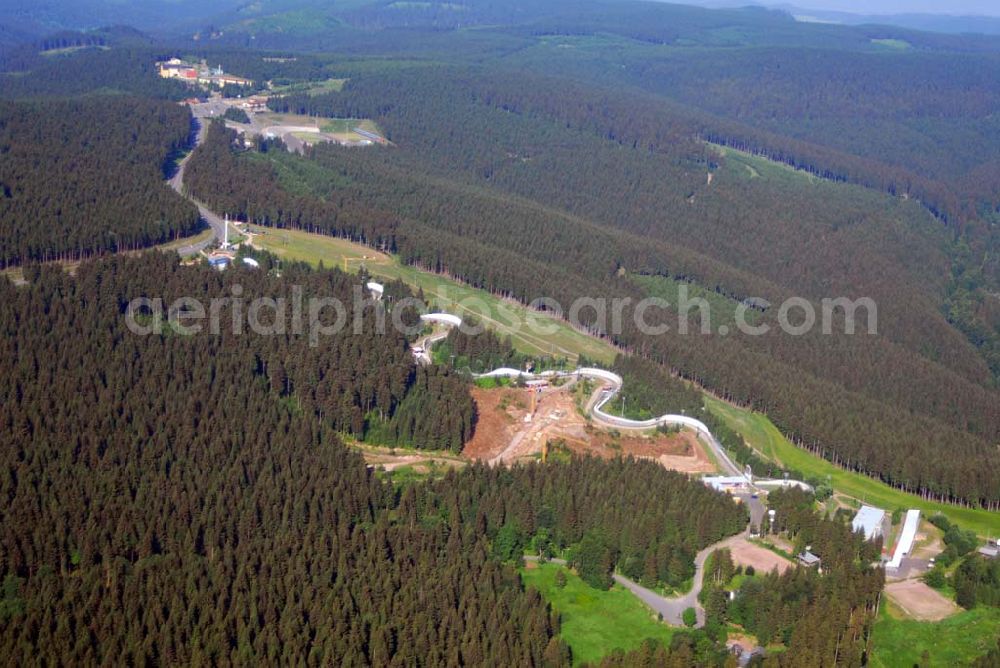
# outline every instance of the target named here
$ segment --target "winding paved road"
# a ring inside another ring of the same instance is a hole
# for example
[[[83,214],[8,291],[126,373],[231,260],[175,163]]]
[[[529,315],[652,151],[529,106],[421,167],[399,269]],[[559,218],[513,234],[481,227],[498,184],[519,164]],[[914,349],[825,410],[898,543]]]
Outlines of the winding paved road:
[[[224,238],[225,221],[199,201],[188,195],[184,190],[184,175],[187,164],[193,154],[193,150],[203,143],[207,130],[207,124],[201,121],[201,117],[195,116],[194,121],[197,127],[196,136],[193,149],[178,164],[177,170],[168,181],[171,188],[197,206],[200,216],[213,229],[213,237],[177,249],[178,253],[183,256],[196,254],[202,251],[216,240]]]
[[[618,573],[613,574],[613,580],[628,589],[654,611],[661,614],[665,622],[677,626],[684,626],[683,613],[687,608],[694,608],[697,616],[697,626],[702,627],[705,622],[705,611],[697,599],[704,586],[704,569],[708,556],[714,551],[732,546],[735,543],[746,538],[747,531],[724,539],[699,551],[695,558],[695,573],[690,591],[677,597],[665,597],[645,587]],[[537,556],[525,555],[525,561],[539,561]],[[566,565],[566,559],[550,559],[554,563]]]

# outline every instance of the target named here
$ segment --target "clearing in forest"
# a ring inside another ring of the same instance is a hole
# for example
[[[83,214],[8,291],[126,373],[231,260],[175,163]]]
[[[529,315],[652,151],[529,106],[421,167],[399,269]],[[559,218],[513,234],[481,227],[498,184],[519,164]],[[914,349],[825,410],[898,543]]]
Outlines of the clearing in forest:
[[[792,562],[772,551],[743,539],[739,539],[731,543],[729,547],[733,561],[736,565],[752,566],[758,574],[769,573],[773,570],[777,569],[779,573],[783,573],[794,566]]]
[[[920,580],[911,579],[898,582],[888,583],[885,588],[886,595],[910,618],[921,621],[939,621],[959,612],[960,608],[952,601]]]
[[[549,445],[549,457],[564,457],[570,453],[608,458],[630,456],[656,461],[668,469],[693,474],[714,472],[716,468],[706,454],[704,447],[693,433],[685,431],[668,433],[657,432],[620,434],[593,426],[580,412],[568,388],[549,388],[534,397],[534,410],[529,421],[525,419],[531,413],[533,389],[507,387],[485,389],[476,387],[471,391],[477,408],[478,420],[474,436],[465,446],[462,454],[467,458],[510,463],[519,459],[534,459],[540,457],[544,446]]]

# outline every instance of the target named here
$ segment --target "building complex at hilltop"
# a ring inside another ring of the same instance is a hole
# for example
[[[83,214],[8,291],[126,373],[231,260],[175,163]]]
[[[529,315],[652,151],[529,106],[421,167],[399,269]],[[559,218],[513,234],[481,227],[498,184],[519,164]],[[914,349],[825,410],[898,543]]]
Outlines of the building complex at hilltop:
[[[221,66],[213,69],[204,61],[197,65],[186,62],[178,58],[173,58],[167,61],[157,63],[159,74],[162,78],[170,78],[179,79],[194,85],[198,85],[221,88],[227,85],[248,86],[253,84],[252,80],[224,73]]]

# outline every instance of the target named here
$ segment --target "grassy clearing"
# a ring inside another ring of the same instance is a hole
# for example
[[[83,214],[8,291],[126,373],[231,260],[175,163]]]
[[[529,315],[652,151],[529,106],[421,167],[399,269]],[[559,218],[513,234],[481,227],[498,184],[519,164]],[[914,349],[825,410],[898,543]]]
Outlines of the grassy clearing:
[[[306,35],[335,30],[341,25],[340,21],[327,15],[323,12],[311,9],[298,9],[246,19],[230,25],[228,29],[234,32],[259,33],[276,32]]]
[[[572,650],[574,663],[594,662],[615,649],[631,650],[638,647],[646,638],[653,638],[669,644],[675,630],[656,619],[651,611],[636,597],[618,584],[608,591],[595,590],[562,566],[549,563],[531,569],[521,568],[521,574],[525,585],[536,588],[561,616],[561,636]],[[566,586],[562,589],[555,585],[555,574],[561,570],[566,574]]]
[[[799,186],[805,183],[816,184],[822,183],[822,179],[806,171],[798,169],[786,164],[717,144],[709,144],[717,151],[727,159],[727,167],[737,178],[752,179],[759,178],[779,180],[794,179]]]
[[[283,95],[293,93],[303,93],[310,96],[333,92],[340,92],[343,88],[348,79],[344,78],[331,78],[321,81],[314,81],[298,82],[286,85],[274,86],[271,90],[272,94]]]
[[[329,133],[337,133],[344,134],[352,131],[353,129],[360,121],[359,119],[345,118],[341,119],[335,119],[324,121],[321,125],[322,131]]]
[[[911,44],[905,40],[890,38],[874,38],[869,41],[873,46],[880,47],[885,50],[894,51],[907,51],[913,48]]]
[[[325,120],[321,125],[322,132],[339,135],[349,135],[353,138],[361,138],[353,131],[357,128],[381,135],[382,133],[374,121],[366,119],[343,118],[345,119],[333,119]]]
[[[57,57],[70,56],[82,51],[89,50],[108,51],[112,47],[104,45],[82,45],[39,51],[40,55],[47,57]]]
[[[469,461],[462,456],[446,450],[437,450],[421,449],[405,446],[390,446],[376,445],[354,439],[344,433],[341,438],[348,445],[373,458],[384,457],[401,457],[410,456],[419,457],[424,460],[452,464],[458,466],[465,465]]]
[[[396,258],[342,239],[292,230],[265,229],[253,239],[256,246],[290,260],[303,261],[315,266],[322,262],[328,267],[337,267],[356,273],[363,265],[373,277],[390,280],[399,279],[414,289],[421,289],[434,308],[464,316],[473,315],[502,335],[509,335],[518,350],[527,354],[558,356],[574,360],[581,354],[593,359],[608,363],[614,360],[615,350],[608,344],[576,330],[566,323],[445,277],[400,264]]]
[[[331,135],[340,140],[353,141],[365,139],[354,130],[359,128],[382,136],[382,132],[375,122],[369,119],[343,118],[333,119],[296,114],[265,112],[255,115],[255,120],[258,124],[266,127],[275,126],[288,126],[304,128],[315,128],[320,132]],[[313,137],[307,132],[298,131],[291,134],[303,139],[311,139],[316,142],[319,138]]]
[[[321,261],[326,267],[338,267],[343,270],[355,272],[363,265],[372,273],[384,271],[384,266],[394,265],[394,260],[389,256],[363,245],[354,243],[343,239],[298,231],[263,227],[250,225],[254,245],[291,261],[302,261],[316,267]]]
[[[319,128],[319,122],[316,117],[306,115],[286,113],[265,112],[255,114],[254,119],[259,125],[274,126],[288,126],[311,127]]]
[[[402,488],[415,484],[443,478],[452,466],[439,464],[436,460],[430,460],[425,464],[404,465],[388,471],[376,467],[376,476],[380,479],[390,482],[397,488]]]
[[[1000,535],[1000,513],[992,513],[985,510],[965,508],[925,500],[917,496],[900,491],[866,476],[844,470],[825,460],[795,446],[783,436],[765,415],[734,407],[711,397],[706,397],[706,403],[711,411],[744,436],[748,443],[764,457],[781,465],[801,471],[806,475],[822,479],[829,478],[834,489],[838,492],[890,511],[900,507],[916,508],[929,515],[939,512],[949,517],[953,521],[982,535]]]
[[[682,305],[681,294],[684,294],[685,303],[691,305],[690,309],[685,311],[689,314],[689,326],[694,330],[698,326],[700,310],[697,305],[702,300],[708,303],[713,325],[724,323],[733,326],[736,322],[736,312],[739,302],[702,287],[698,285],[663,276],[641,275],[633,275],[628,279],[640,288],[649,296],[664,299],[679,310]],[[756,324],[761,318],[760,312],[749,308],[744,317],[749,324]]]
[[[930,658],[929,666],[938,667],[968,665],[996,645],[997,637],[1000,632],[1000,609],[983,607],[961,612],[940,622],[923,622],[901,619],[902,614],[888,599],[882,598],[885,602],[873,628],[870,665],[876,668],[921,665],[922,652],[927,651]]]
[[[308,95],[313,95],[331,92],[341,92],[348,79],[344,78],[330,78],[323,81],[313,82],[307,90]]]
[[[18,266],[10,267],[0,270],[0,276],[6,277],[6,278],[15,283],[20,283],[24,280],[22,268]]]
[[[308,144],[319,143],[329,140],[327,138],[318,133],[302,131],[296,131],[289,133],[293,136]]]

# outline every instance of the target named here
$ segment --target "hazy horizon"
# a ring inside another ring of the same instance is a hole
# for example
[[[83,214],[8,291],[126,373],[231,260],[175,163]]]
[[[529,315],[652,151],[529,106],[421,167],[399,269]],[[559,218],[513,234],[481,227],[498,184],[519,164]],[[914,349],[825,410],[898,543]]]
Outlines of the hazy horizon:
[[[885,14],[935,14],[959,16],[968,15],[1000,16],[1000,5],[993,0],[824,0],[793,0],[788,3],[807,9],[845,12],[864,15]]]
[[[737,7],[749,5],[758,5],[770,7],[792,7],[822,12],[838,12],[854,14],[859,16],[925,14],[944,16],[977,16],[1000,17],[1000,5],[993,0],[956,0],[952,2],[940,0],[700,0],[662,0],[676,4],[690,4],[709,7]]]

